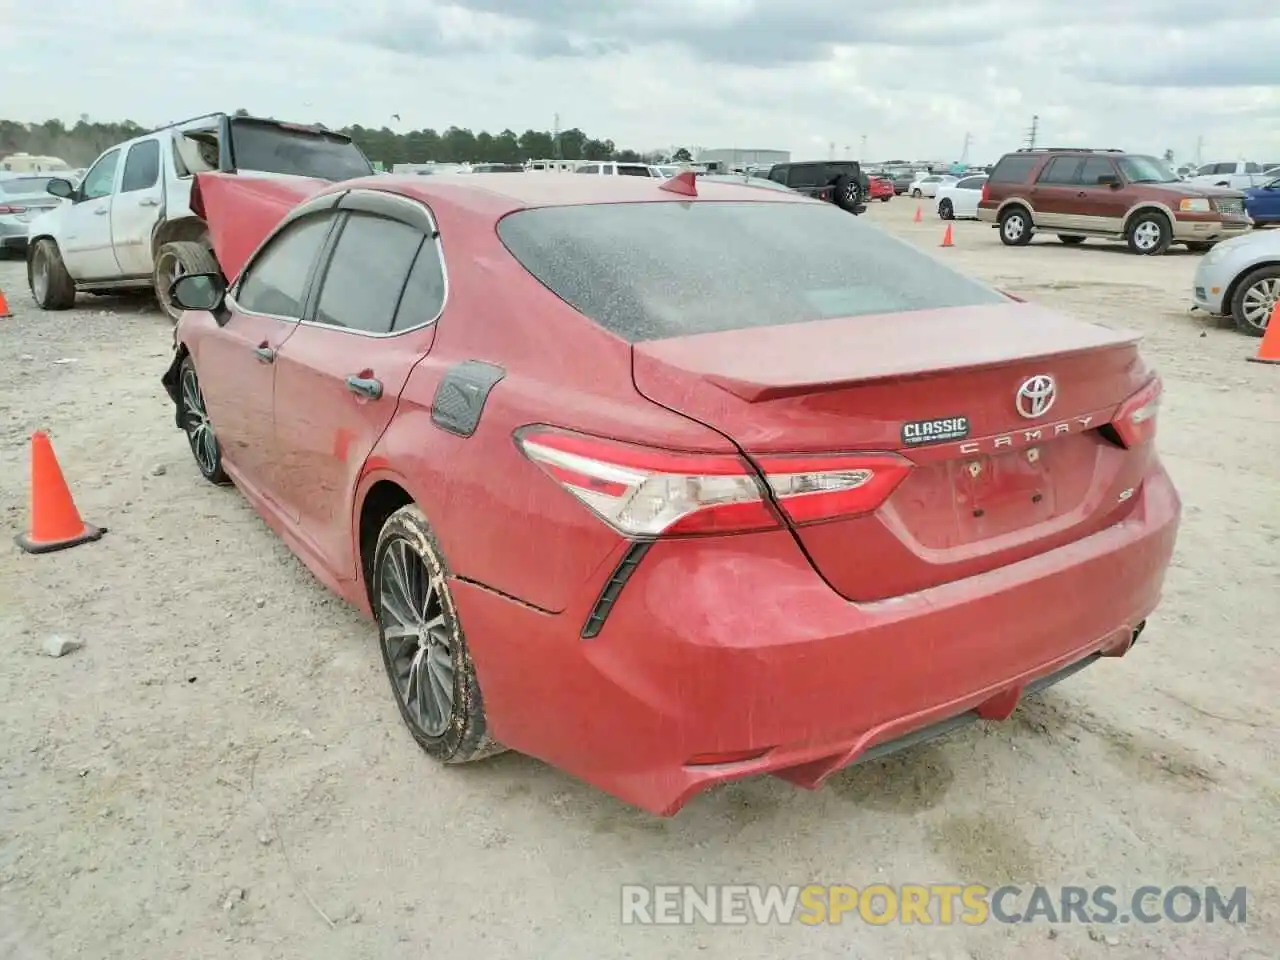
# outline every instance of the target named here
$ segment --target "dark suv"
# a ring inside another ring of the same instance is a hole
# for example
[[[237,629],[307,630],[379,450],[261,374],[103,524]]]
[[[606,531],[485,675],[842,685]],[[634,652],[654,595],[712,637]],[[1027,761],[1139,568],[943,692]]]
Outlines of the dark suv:
[[[813,161],[775,164],[770,170],[767,178],[806,195],[831,202],[851,213],[858,214],[865,212],[870,187],[868,178],[862,171],[859,163],[855,161]]]
[[[1250,228],[1242,192],[1181,181],[1167,164],[1153,157],[1114,150],[1063,148],[1037,148],[1006,154],[993,168],[978,206],[978,219],[994,224],[1006,246],[1028,244],[1036,230],[1054,234],[1065,244],[1080,244],[1088,237],[1126,241],[1133,252],[1145,255],[1161,255],[1175,242],[1195,251],[1205,251],[1217,241],[1241,234]]]

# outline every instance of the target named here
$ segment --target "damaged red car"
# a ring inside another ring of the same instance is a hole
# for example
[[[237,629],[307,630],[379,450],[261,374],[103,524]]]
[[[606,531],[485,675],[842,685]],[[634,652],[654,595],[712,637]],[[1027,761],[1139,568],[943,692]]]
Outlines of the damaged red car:
[[[1157,603],[1179,522],[1180,501],[1155,452],[1161,381],[1140,357],[1136,336],[1015,301],[828,204],[787,193],[699,181],[529,175],[415,178],[375,177],[327,186],[200,175],[195,194],[228,275],[185,275],[171,291],[184,309],[165,383],[201,474],[217,484],[232,481],[321,581],[374,618],[393,697],[410,732],[429,755],[452,764],[510,748],[538,758],[655,814],[670,815],[707,786],[765,773],[814,789],[836,771],[979,719],[1005,719],[1022,696],[1132,647]]]

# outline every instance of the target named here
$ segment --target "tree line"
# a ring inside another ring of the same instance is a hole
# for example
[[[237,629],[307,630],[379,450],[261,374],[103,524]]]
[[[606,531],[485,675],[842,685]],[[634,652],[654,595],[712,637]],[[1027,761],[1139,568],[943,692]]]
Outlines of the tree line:
[[[496,134],[452,126],[442,131],[427,129],[398,132],[386,126],[376,128],[353,125],[339,131],[351,137],[370,159],[390,167],[394,163],[453,162],[520,162],[532,159],[654,161],[664,158],[659,154],[644,154],[636,150],[619,148],[611,139],[594,139],[577,128],[561,131],[557,137],[552,132],[527,129],[521,134],[507,128]],[[108,122],[94,121],[84,114],[71,126],[56,118],[35,125],[0,119],[0,157],[15,152],[60,157],[73,167],[85,167],[109,147],[147,132],[146,128],[132,121]],[[682,148],[676,153],[686,159],[689,153]],[[249,115],[241,108],[235,115]]]

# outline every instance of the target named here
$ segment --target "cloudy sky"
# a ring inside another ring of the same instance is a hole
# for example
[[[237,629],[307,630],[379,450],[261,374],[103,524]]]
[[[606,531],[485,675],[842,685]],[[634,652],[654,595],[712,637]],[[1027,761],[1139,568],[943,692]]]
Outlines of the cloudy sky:
[[[673,145],[789,148],[796,156],[859,155],[866,137],[866,158],[957,158],[967,133],[972,136],[971,160],[987,161],[1020,144],[1033,114],[1040,115],[1041,143],[1086,144],[1155,152],[1169,148],[1188,161],[1202,136],[1204,159],[1280,159],[1280,0],[637,0],[137,0],[0,0],[0,113],[11,119],[129,118],[148,125],[216,109],[236,109],[335,126],[357,123],[398,128],[549,129],[557,112],[561,123],[639,150]]]

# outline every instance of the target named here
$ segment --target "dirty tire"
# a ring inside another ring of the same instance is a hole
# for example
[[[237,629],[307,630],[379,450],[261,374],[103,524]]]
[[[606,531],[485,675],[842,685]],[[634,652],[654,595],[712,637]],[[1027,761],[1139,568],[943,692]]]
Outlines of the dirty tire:
[[[379,534],[372,563],[373,579],[370,597],[379,632],[379,645],[392,692],[403,720],[422,749],[438,761],[453,764],[482,759],[506,750],[489,736],[481,691],[459,619],[451,597],[447,567],[426,518],[418,507],[411,503],[391,514]],[[439,620],[439,628],[427,632],[437,640],[421,658],[419,677],[429,673],[430,648],[438,651],[441,643],[447,643],[447,661],[452,667],[452,699],[446,726],[439,732],[429,730],[423,720],[429,715],[422,705],[421,690],[405,678],[423,642],[413,637],[395,637],[395,632],[403,628],[402,616],[392,611],[407,599],[398,590],[397,571],[404,574],[410,588],[413,610],[426,624]],[[406,560],[421,565],[416,573],[408,568]],[[416,700],[413,711],[407,703],[408,698]],[[384,587],[393,592],[388,602]]]
[[[922,198],[923,195],[921,190],[917,188],[911,191],[912,198],[918,199]]]
[[[174,241],[163,245],[157,252],[153,269],[153,281],[157,300],[162,310],[172,322],[177,322],[183,311],[170,302],[169,287],[177,277],[189,274],[220,273],[220,268],[211,250],[200,242],[186,241]]]
[[[999,218],[999,231],[1001,240],[1005,245],[1014,246],[1021,246],[1030,243],[1033,235],[1033,226],[1030,214],[1024,207],[1015,206],[1004,211]]]
[[[894,197],[890,196],[884,196],[879,199],[884,203],[888,203]]]
[[[1167,217],[1162,213],[1153,211],[1138,214],[1130,224],[1126,232],[1126,237],[1130,250],[1135,254],[1153,256],[1165,254],[1172,242],[1172,227]]]
[[[180,422],[198,468],[205,479],[216,485],[228,485],[230,481],[222,466],[221,449],[208,416],[193,359],[187,354],[180,365],[178,382],[181,407],[179,411]]]
[[[955,217],[953,205],[950,199],[944,199],[939,203],[938,210],[939,219],[948,220],[954,220]]]
[[[71,308],[75,304],[76,292],[74,281],[66,269],[56,242],[48,237],[36,241],[27,258],[29,288],[38,307],[44,310],[63,310]]]
[[[1266,265],[1250,272],[1238,283],[1231,298],[1230,311],[1236,327],[1240,332],[1253,337],[1261,337],[1265,334],[1271,318],[1280,302],[1280,265]]]
[[[1078,245],[1084,243],[1086,237],[1079,235],[1059,235],[1058,238],[1061,243],[1068,245]]]

